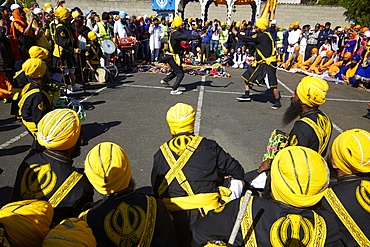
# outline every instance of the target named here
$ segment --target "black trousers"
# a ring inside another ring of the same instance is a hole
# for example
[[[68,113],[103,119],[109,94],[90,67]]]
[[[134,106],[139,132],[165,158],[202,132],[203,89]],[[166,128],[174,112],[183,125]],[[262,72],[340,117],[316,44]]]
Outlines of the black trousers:
[[[184,72],[182,66],[177,65],[172,55],[166,55],[164,59],[160,60],[162,61],[169,64],[172,70],[172,72],[163,79],[165,82],[169,82],[170,81],[174,78],[177,77],[175,82],[173,86],[172,87],[173,90],[177,90],[177,89],[179,86],[184,77]]]
[[[210,42],[202,42],[201,45],[201,62],[205,62],[206,61],[208,62],[209,57],[210,53]],[[203,60],[203,56],[205,53],[205,60]]]

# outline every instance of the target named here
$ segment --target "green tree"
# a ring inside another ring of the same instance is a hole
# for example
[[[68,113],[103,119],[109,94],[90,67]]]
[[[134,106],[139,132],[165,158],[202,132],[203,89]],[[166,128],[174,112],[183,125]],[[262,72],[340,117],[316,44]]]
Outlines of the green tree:
[[[319,0],[317,4],[330,5],[338,5],[343,7],[347,10],[343,13],[347,18],[346,17],[347,20],[363,26],[370,26],[370,6],[367,1],[363,0]]]

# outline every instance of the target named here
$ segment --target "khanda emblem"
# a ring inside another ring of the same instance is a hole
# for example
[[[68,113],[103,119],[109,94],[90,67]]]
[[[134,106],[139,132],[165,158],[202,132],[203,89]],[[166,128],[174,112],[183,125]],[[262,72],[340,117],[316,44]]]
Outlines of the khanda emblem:
[[[369,213],[370,213],[370,197],[369,199],[370,191],[370,181],[363,180],[360,185],[356,188],[356,196],[357,200],[362,207],[363,208]]]
[[[164,9],[166,6],[168,2],[168,0],[156,0],[156,2],[160,9]]]
[[[146,215],[144,210],[138,206],[134,206],[132,207],[124,202],[122,202],[117,208],[116,210],[113,210],[108,213],[104,220],[104,226],[105,232],[109,239],[117,245],[115,246],[125,247],[136,246],[139,242],[142,235],[144,231],[146,219]]]
[[[273,247],[283,247],[287,246],[291,247],[296,246],[307,246],[310,242],[313,237],[314,233],[314,228],[312,224],[309,220],[299,215],[294,214],[290,214],[285,217],[279,218],[272,226],[270,232],[270,241]]]
[[[38,164],[33,164],[26,168],[22,178],[20,190],[20,194],[23,199],[39,199],[44,197],[49,194],[53,190],[55,186],[57,181],[57,177],[55,173],[51,169],[50,164],[36,165]]]

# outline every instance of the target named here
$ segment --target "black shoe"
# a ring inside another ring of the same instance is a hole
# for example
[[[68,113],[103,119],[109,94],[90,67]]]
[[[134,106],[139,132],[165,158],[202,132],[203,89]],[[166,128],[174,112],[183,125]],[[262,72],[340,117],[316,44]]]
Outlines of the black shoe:
[[[242,95],[236,98],[238,101],[251,101],[251,97],[248,95],[244,95],[246,94]]]
[[[282,107],[283,106],[279,103],[276,103],[272,105],[271,108],[275,110],[276,110]]]
[[[365,118],[366,118],[370,119],[370,114],[368,113],[362,116]]]

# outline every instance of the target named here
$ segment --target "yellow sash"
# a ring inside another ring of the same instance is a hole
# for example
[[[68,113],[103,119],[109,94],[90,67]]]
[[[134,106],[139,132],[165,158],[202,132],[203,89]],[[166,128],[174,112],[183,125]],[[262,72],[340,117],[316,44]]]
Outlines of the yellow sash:
[[[262,59],[262,60],[257,62],[258,64],[265,63],[269,65],[273,62],[276,62],[276,54],[274,45],[274,41],[270,33],[269,32],[265,32],[268,36],[272,42],[272,53],[270,57],[266,58],[259,49],[256,49],[256,50],[258,54]]]
[[[77,172],[75,170],[62,184],[50,198],[48,201],[53,207],[53,208],[57,207],[60,203],[68,194],[74,187],[83,176],[84,175]]]
[[[352,236],[356,241],[359,246],[370,246],[370,242],[369,240],[360,228],[355,222],[339,199],[331,188],[329,188],[326,193],[325,196],[329,204],[338,217]]]
[[[175,54],[172,46],[170,40],[169,40],[168,44],[169,48],[169,52],[165,52],[167,53],[165,54],[172,55],[175,61],[178,66],[181,66],[181,59],[179,55],[180,54]]]
[[[321,154],[323,153],[328,144],[330,138],[328,138],[331,132],[331,124],[327,123],[325,123],[325,119],[318,119],[318,123],[319,122],[323,124],[322,127],[327,127],[324,129],[319,127],[318,124],[309,118],[308,117],[304,117],[298,120],[301,121],[302,121],[308,124],[308,125],[312,127],[316,134],[319,141],[319,146],[318,153]],[[328,119],[329,118],[325,115],[326,118]],[[326,140],[325,138],[326,136]]]
[[[147,200],[147,212],[145,222],[145,229],[141,237],[138,247],[150,247],[154,232],[156,220],[156,216],[157,206],[156,201],[154,197],[146,196]]]

